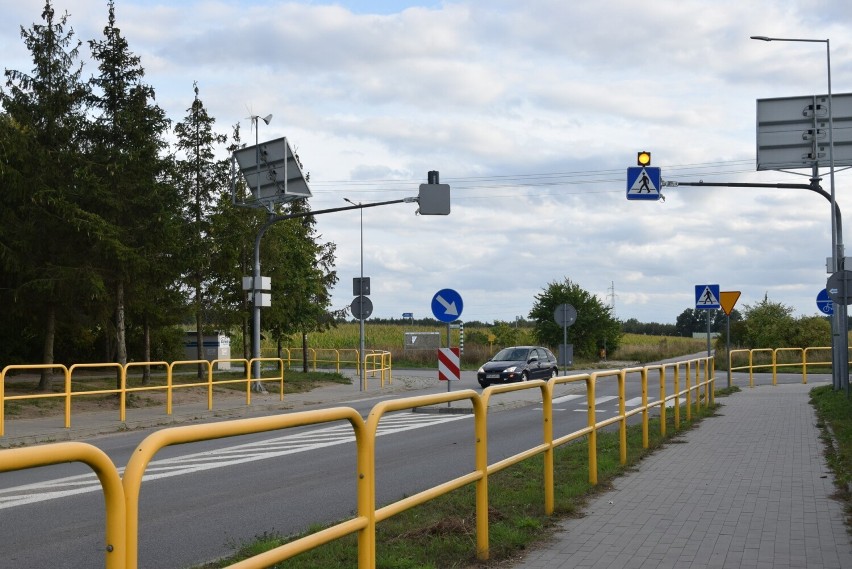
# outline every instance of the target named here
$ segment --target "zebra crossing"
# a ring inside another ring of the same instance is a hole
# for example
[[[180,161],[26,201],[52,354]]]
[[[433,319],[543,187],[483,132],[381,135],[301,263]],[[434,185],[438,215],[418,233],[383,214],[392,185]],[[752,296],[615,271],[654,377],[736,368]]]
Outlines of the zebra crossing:
[[[553,399],[553,411],[565,411],[580,412],[584,413],[588,412],[587,396],[580,394],[571,394],[563,396],[557,397]],[[617,413],[619,409],[618,406],[618,396],[601,396],[595,398],[595,405],[596,413]],[[625,401],[625,408],[628,410],[642,405],[642,397],[635,397]],[[668,408],[674,407],[674,401],[670,400],[664,405]],[[532,408],[534,410],[542,410],[541,406]],[[649,398],[647,403],[654,403],[653,399]]]
[[[347,422],[261,440],[151,461],[143,478],[145,482],[256,461],[264,460],[355,442],[355,437],[351,427]],[[0,510],[28,504],[102,490],[95,473],[77,475],[7,488],[0,488]],[[385,436],[453,421],[471,418],[470,414],[425,414],[402,412],[385,415],[379,422],[376,436]],[[124,468],[119,468],[119,474],[123,474]]]

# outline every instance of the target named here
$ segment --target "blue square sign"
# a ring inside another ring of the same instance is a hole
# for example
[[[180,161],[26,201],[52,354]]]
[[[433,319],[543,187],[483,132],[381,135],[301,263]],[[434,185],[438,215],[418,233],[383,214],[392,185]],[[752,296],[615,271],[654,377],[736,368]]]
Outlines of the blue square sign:
[[[661,169],[658,167],[629,167],[627,170],[627,193],[626,195],[628,200],[659,200],[661,196]]]
[[[720,298],[720,286],[717,284],[707,284],[703,285],[695,285],[695,309],[721,309]]]

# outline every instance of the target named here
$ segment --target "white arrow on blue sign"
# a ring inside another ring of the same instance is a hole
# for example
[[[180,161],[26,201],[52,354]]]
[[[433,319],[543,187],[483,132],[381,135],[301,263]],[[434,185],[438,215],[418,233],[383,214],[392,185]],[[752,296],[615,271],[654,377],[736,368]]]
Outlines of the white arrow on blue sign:
[[[834,311],[834,302],[828,294],[827,289],[822,289],[818,294],[816,298],[816,302],[817,306],[821,313],[828,316],[833,315]]]
[[[439,321],[446,322],[452,322],[460,318],[463,308],[463,302],[459,293],[452,289],[443,289],[434,294],[431,304],[431,308],[434,315]]]

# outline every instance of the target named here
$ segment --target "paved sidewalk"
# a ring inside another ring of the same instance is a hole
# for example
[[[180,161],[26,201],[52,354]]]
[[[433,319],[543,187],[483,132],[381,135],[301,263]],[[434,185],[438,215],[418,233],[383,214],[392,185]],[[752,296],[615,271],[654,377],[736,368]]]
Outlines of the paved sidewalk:
[[[792,384],[746,388],[730,397],[716,399],[721,404],[720,417],[708,419],[682,437],[683,444],[670,444],[643,461],[636,471],[614,481],[614,489],[595,498],[586,508],[584,517],[564,521],[552,540],[530,552],[514,569],[634,568],[653,569],[741,568],[774,569],[852,568],[852,541],[844,523],[842,505],[831,497],[835,490],[831,473],[826,466],[814,412],[808,401],[808,393],[815,385]]]

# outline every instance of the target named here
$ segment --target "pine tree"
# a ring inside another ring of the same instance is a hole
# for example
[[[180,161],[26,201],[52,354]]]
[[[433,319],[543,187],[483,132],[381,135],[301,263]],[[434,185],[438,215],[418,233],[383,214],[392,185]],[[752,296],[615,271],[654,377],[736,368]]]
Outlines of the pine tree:
[[[182,250],[185,258],[185,283],[192,292],[192,305],[195,318],[198,348],[197,359],[203,359],[203,339],[205,316],[209,309],[208,293],[210,286],[210,276],[212,253],[209,237],[211,230],[211,213],[214,205],[227,187],[227,161],[216,159],[217,146],[227,142],[227,137],[212,131],[215,119],[209,115],[199,95],[199,89],[196,83],[194,89],[195,96],[184,120],[176,125],[177,148],[182,157],[178,159],[176,166],[176,181],[183,205],[184,237]]]
[[[53,364],[57,327],[84,317],[85,311],[80,308],[97,302],[102,293],[102,282],[86,261],[86,254],[108,228],[101,218],[85,209],[86,171],[84,160],[87,88],[81,80],[82,65],[78,60],[79,41],[75,41],[73,29],[67,28],[68,14],[57,17],[52,4],[47,0],[42,13],[43,24],[33,24],[30,29],[21,28],[21,36],[32,57],[34,67],[30,73],[6,69],[5,74],[7,90],[0,94],[3,107],[25,141],[27,157],[17,164],[16,171],[26,180],[28,192],[17,194],[15,226],[4,231],[15,232],[14,250],[6,258],[26,259],[26,263],[17,263],[15,300],[27,309],[19,312],[40,321],[40,326],[31,321],[8,323],[21,327],[38,329],[43,343],[42,364]],[[47,370],[42,375],[39,387],[45,391],[49,388],[50,374]]]
[[[174,294],[177,276],[174,264],[165,252],[180,247],[176,234],[178,194],[166,179],[169,166],[165,136],[170,124],[163,110],[153,103],[155,96],[153,88],[143,83],[144,71],[139,57],[131,53],[127,42],[116,25],[114,2],[110,1],[108,20],[103,40],[88,42],[100,73],[90,81],[93,86],[92,107],[100,112],[91,128],[92,149],[91,158],[97,177],[98,192],[93,197],[93,207],[113,226],[113,231],[100,249],[103,275],[112,293],[116,356],[116,362],[127,364],[127,315],[134,314],[138,317],[144,336],[143,359],[150,361],[150,325],[169,323],[164,310],[175,307],[179,295]]]

